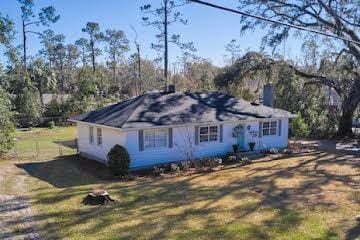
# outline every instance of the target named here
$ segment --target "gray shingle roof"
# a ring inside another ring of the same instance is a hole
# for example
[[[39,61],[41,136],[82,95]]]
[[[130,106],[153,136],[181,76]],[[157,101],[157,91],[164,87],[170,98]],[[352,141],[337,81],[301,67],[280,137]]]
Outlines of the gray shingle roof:
[[[207,93],[197,93],[177,92],[168,94],[160,93],[150,93],[116,104],[76,116],[72,120],[82,121],[97,124],[120,128],[139,128],[166,125],[173,125],[197,123],[207,123],[214,122],[247,120],[263,118],[289,118],[294,116],[291,113],[283,110],[260,105],[254,105],[244,100],[235,98],[231,96],[217,92]]]

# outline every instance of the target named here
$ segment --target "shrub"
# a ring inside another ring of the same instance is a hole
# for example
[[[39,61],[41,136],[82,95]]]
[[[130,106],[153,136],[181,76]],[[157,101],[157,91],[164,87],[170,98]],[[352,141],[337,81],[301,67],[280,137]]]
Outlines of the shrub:
[[[171,163],[169,167],[169,168],[171,172],[175,172],[180,170],[179,166],[175,163]]]
[[[207,160],[201,159],[197,159],[197,160],[192,162],[192,164],[196,171],[199,171],[203,170],[206,166],[207,168]]]
[[[290,123],[290,134],[293,136],[297,138],[304,138],[308,137],[310,132],[307,124],[304,119],[305,118],[302,118],[300,111],[297,118],[292,120]]]
[[[47,125],[48,125],[48,128],[53,129],[55,126],[56,125],[54,121],[52,120],[50,121],[49,121]]]
[[[193,159],[195,160],[191,160],[190,163],[190,168],[198,168],[200,164],[200,160],[198,159]]]
[[[293,153],[291,149],[286,148],[281,150],[280,149],[280,153],[287,154],[292,154]]]
[[[222,159],[220,158],[214,158],[210,160],[210,167],[213,168],[218,166],[222,164]]]
[[[243,159],[242,157],[240,161],[242,165],[246,165],[251,163],[251,160],[248,158],[244,157]]]
[[[223,162],[227,164],[234,163],[237,161],[237,157],[234,155],[230,155],[224,159],[227,159],[225,160],[227,161]]]
[[[190,167],[190,162],[188,161],[181,161],[179,164],[180,169],[183,170],[188,170]]]
[[[115,176],[124,176],[128,174],[129,173],[130,163],[130,159],[129,155],[127,151],[124,147],[117,144],[110,150],[107,156],[108,160],[107,164],[110,169]]]
[[[270,148],[269,151],[269,153],[274,154],[278,154],[279,152],[280,151],[276,148]]]
[[[164,168],[160,166],[154,166],[153,169],[153,171],[152,171],[155,176],[160,176],[162,172],[163,174],[165,172],[165,168]]]

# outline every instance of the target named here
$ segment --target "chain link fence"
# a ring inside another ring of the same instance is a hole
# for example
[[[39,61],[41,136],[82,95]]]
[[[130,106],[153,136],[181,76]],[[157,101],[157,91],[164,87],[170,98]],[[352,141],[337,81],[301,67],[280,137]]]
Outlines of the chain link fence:
[[[39,160],[58,157],[73,155],[77,153],[77,139],[59,139],[51,141],[47,140],[36,139],[32,140],[28,140],[16,139],[14,142],[14,147],[8,151],[5,155],[6,159],[25,160]]]

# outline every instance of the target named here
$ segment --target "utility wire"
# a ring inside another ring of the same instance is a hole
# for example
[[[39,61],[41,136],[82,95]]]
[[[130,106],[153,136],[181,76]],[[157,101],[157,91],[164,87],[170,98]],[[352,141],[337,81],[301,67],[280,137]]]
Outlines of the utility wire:
[[[276,24],[283,25],[288,27],[297,29],[314,33],[333,38],[339,39],[360,45],[360,42],[350,39],[330,34],[312,29],[305,27],[288,23],[275,20],[255,15],[241,11],[225,7],[207,2],[199,0],[188,0],[191,2],[196,3],[218,9],[238,14],[257,19],[264,21],[270,22]]]

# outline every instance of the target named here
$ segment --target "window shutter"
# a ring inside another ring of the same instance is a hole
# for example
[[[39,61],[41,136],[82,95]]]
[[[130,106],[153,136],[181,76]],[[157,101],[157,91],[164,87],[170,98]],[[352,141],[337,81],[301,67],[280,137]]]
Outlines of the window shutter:
[[[143,151],[144,149],[144,132],[143,130],[139,130],[138,134],[139,138],[138,140],[139,144],[139,151]]]
[[[278,122],[278,136],[282,136],[281,135],[282,121],[280,119]]]
[[[219,129],[220,127],[219,132],[219,138],[220,142],[223,142],[223,124],[220,124]]]
[[[173,128],[169,128],[168,131],[168,135],[169,141],[168,139],[169,145],[168,144],[169,148],[172,148],[173,146]]]
[[[194,133],[195,139],[195,145],[198,145],[199,143],[199,126],[195,126],[195,135]]]
[[[259,121],[259,135],[258,133],[260,139],[262,136],[262,121]]]

